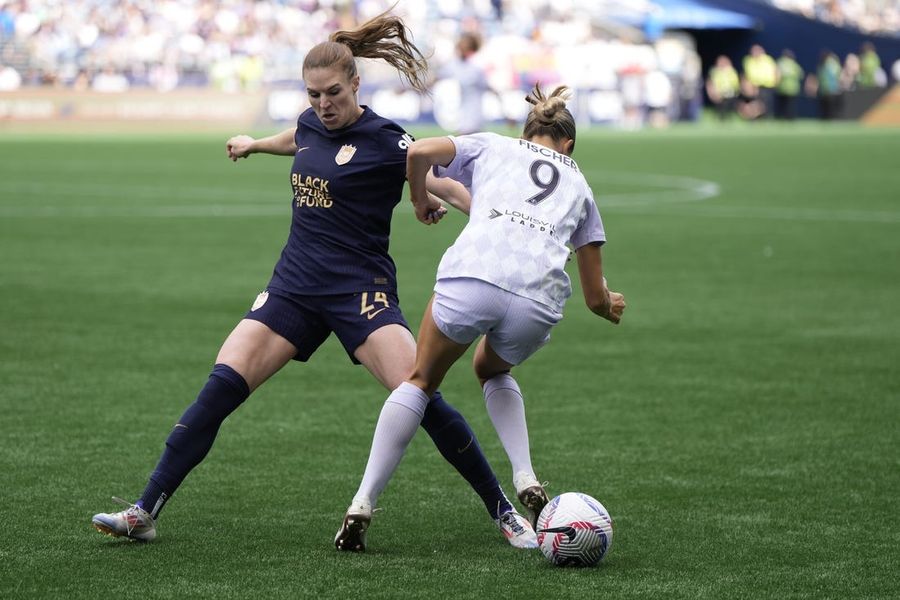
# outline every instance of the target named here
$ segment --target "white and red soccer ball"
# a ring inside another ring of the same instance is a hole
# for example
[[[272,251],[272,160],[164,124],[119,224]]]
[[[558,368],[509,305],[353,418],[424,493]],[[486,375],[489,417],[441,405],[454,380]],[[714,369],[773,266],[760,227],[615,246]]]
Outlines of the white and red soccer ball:
[[[606,554],[611,546],[613,534],[612,520],[604,506],[594,498],[585,494],[576,492],[567,492],[553,498],[545,507],[539,516],[536,529],[539,547],[545,556],[556,566],[593,566],[598,564]]]

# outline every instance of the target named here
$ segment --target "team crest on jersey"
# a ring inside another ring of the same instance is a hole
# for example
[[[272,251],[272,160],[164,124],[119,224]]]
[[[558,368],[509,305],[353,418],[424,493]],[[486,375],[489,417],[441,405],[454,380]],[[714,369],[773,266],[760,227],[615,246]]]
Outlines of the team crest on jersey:
[[[339,151],[335,157],[335,162],[339,165],[343,165],[347,163],[351,160],[355,153],[357,149],[355,146],[347,144],[341,147]]]
[[[253,304],[251,308],[251,312],[257,310],[263,306],[266,302],[269,296],[268,292],[264,291],[258,295]]]

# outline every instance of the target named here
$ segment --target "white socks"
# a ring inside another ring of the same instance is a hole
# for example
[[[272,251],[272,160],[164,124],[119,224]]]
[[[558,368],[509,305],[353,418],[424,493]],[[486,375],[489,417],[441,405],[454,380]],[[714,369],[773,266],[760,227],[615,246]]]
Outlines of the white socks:
[[[387,483],[399,464],[408,445],[419,427],[426,407],[430,400],[423,390],[405,381],[389,395],[381,411],[376,427],[368,461],[359,489],[354,498],[353,505],[368,503],[372,508],[377,504],[377,500]]]
[[[483,390],[487,411],[511,463],[513,475],[523,472],[533,475],[523,397],[516,381],[510,374],[506,373],[491,378],[485,383]]]

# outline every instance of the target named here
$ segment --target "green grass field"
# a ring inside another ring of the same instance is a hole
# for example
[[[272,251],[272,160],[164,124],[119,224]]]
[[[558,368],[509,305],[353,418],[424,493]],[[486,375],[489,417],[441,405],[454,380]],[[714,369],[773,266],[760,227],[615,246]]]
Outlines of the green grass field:
[[[603,257],[611,287],[627,295],[626,319],[616,328],[588,313],[577,289],[550,344],[516,372],[526,397],[535,467],[552,495],[577,489],[604,502],[616,522],[612,550],[598,569],[556,570],[537,552],[516,551],[504,542],[473,494],[420,433],[385,493],[364,555],[337,554],[331,540],[364,468],[374,423],[386,393],[330,339],[309,364],[290,364],[225,423],[207,460],[192,473],[161,517],[157,542],[139,545],[101,536],[89,526],[92,513],[116,509],[109,496],[138,497],[172,425],[203,384],[221,342],[268,280],[289,228],[288,159],[257,156],[235,165],[224,159],[224,136],[102,137],[0,136],[0,598],[86,597],[447,598],[897,598],[900,594],[900,221],[900,132],[806,124],[791,127],[759,125],[633,133],[582,132],[575,156],[594,188],[609,238]],[[437,227],[421,227],[405,202],[397,209],[392,246],[405,313],[417,329],[440,255],[465,222],[455,214]],[[509,464],[488,420],[477,384],[464,360],[442,386],[447,398],[469,418],[506,489],[511,492]]]

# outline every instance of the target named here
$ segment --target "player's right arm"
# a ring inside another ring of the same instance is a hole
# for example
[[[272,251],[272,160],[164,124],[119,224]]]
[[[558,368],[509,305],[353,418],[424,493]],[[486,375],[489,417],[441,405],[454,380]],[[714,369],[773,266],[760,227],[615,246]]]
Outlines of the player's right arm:
[[[296,127],[291,127],[277,134],[263,138],[256,139],[246,135],[240,135],[230,138],[226,143],[227,157],[236,162],[239,158],[245,158],[254,153],[263,153],[277,155],[294,155],[298,149],[295,142]]]
[[[447,166],[453,159],[456,153],[455,144],[447,137],[435,137],[420,140],[413,142],[407,151],[407,177],[410,188],[410,197],[414,207],[416,215],[420,222],[427,224],[436,223],[442,215],[440,211],[446,211],[433,195],[429,195],[426,181],[433,165]]]
[[[626,305],[623,295],[609,290],[602,269],[601,247],[596,244],[587,244],[576,249],[576,254],[580,279],[585,301],[591,311],[615,324],[619,323]]]
[[[435,196],[440,200],[449,204],[466,215],[469,215],[471,200],[471,195],[465,186],[460,183],[448,178],[442,177],[437,177],[429,170],[426,179],[426,185],[427,191]]]

